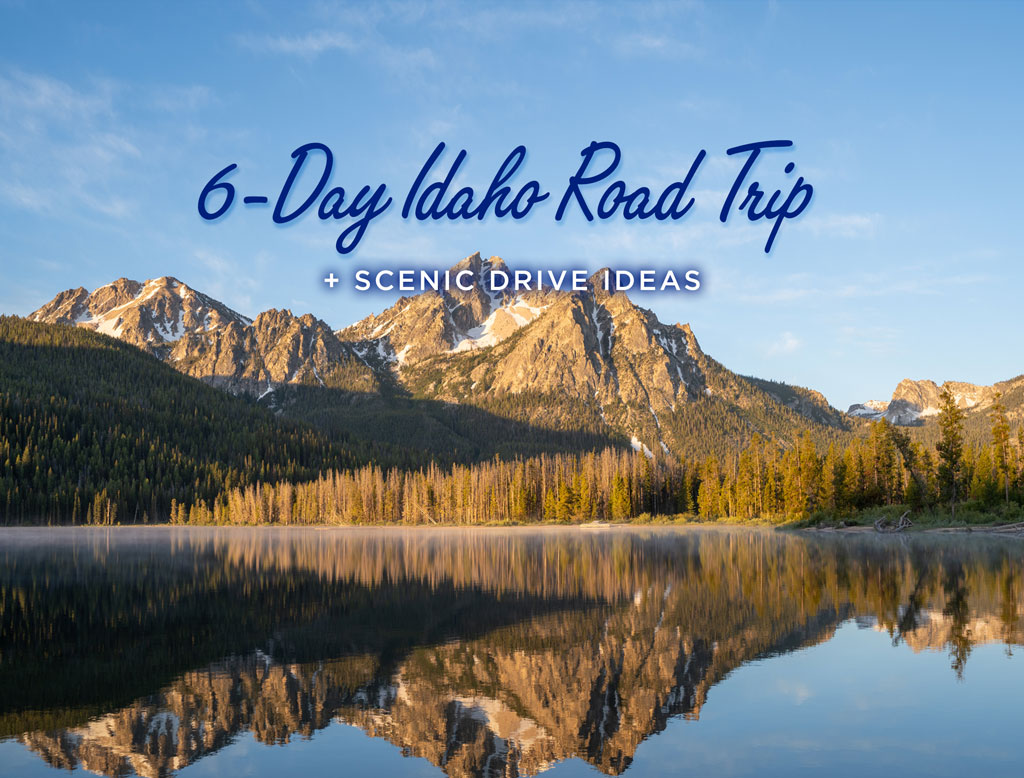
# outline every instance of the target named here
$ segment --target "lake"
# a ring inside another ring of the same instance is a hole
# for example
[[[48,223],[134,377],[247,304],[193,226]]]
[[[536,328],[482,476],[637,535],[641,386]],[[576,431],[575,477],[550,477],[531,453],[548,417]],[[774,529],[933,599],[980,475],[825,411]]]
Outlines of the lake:
[[[409,776],[758,775],[1021,776],[1024,763],[1024,539],[973,535],[853,536],[738,529],[321,529],[0,529],[0,776],[50,776],[57,770],[113,776]]]

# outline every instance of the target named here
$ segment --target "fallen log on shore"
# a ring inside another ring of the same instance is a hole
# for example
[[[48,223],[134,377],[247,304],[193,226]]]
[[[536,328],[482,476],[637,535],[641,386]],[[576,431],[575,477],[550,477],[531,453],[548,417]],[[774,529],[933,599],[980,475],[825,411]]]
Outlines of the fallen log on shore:
[[[884,517],[880,517],[874,521],[874,528],[876,532],[883,533],[887,533],[902,532],[914,524],[908,517],[910,512],[909,510],[902,514],[896,523],[892,524]]]

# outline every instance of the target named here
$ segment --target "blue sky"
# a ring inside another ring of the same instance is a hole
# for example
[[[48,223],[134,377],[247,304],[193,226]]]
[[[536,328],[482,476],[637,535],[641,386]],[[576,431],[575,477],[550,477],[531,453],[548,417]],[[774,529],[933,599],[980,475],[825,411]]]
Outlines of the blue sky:
[[[988,383],[1024,372],[1017,349],[1023,325],[1019,187],[1024,173],[1021,151],[1024,6],[1013,3],[594,3],[172,4],[0,2],[0,312],[26,314],[64,288],[171,274],[251,315],[270,307],[310,311],[338,328],[387,305],[388,299],[324,287],[319,278],[330,268],[346,279],[354,268],[400,263],[446,267],[473,251],[502,256],[513,266],[701,268],[705,287],[698,295],[647,295],[641,300],[667,322],[691,322],[704,350],[733,370],[818,388],[837,406],[888,395],[903,377]],[[618,173],[630,184],[663,187],[682,177],[700,148],[710,155],[694,183],[697,206],[681,223],[554,221],[552,201],[521,222],[491,218],[467,225],[402,221],[399,200],[437,141],[470,153],[461,181],[483,190],[503,158],[518,143],[530,150],[520,181],[535,177],[557,197],[591,140],[614,140],[624,152]],[[386,184],[398,202],[371,226],[354,256],[339,257],[332,248],[340,226],[306,217],[286,226],[273,225],[269,210],[236,207],[216,224],[201,221],[195,203],[207,179],[232,161],[240,193],[277,194],[288,172],[292,149],[311,140],[327,143],[337,158],[332,185]],[[762,253],[767,227],[717,219],[719,204],[739,166],[723,152],[732,145],[773,138],[793,139],[791,158],[816,189],[808,213],[784,225],[771,255]]]

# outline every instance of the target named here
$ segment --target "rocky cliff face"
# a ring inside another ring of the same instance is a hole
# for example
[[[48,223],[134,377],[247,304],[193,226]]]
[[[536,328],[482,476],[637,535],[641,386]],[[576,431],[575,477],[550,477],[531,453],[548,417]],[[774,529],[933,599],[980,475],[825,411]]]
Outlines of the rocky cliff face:
[[[233,326],[211,334],[195,333],[183,338],[170,353],[169,361],[182,372],[232,390],[255,390],[263,394],[282,384],[295,383],[326,386],[340,369],[353,368],[361,375],[363,388],[370,389],[374,384],[373,372],[357,344],[345,343],[339,340],[327,324],[309,314],[297,317],[291,311],[271,309],[258,315],[252,323],[245,327]]]
[[[871,401],[850,406],[848,414],[873,420],[884,418],[894,424],[907,426],[921,424],[931,417],[938,416],[942,390],[947,389],[953,394],[958,407],[970,413],[989,411],[999,395],[1012,418],[1022,416],[1021,400],[1024,395],[1024,375],[1019,377],[987,386],[955,381],[947,381],[940,385],[930,380],[917,380],[905,379],[898,384],[890,401]]]
[[[337,333],[342,340],[378,344],[391,361],[400,368],[440,354],[460,353],[493,346],[538,317],[546,310],[555,295],[542,291],[531,291],[516,295],[506,291],[493,291],[492,272],[497,271],[509,272],[507,265],[497,256],[484,261],[478,252],[450,267],[449,277],[454,279],[458,273],[467,272],[464,285],[472,284],[472,289],[464,290],[453,285],[447,290],[430,291],[411,297],[403,297],[379,315],[373,315]]]
[[[356,365],[366,389],[374,386],[372,371],[355,344],[341,342],[325,323],[309,314],[297,318],[288,310],[268,310],[252,320],[170,276],[141,283],[123,278],[89,293],[81,288],[65,291],[29,316],[34,321],[80,326],[122,339],[172,364],[179,371],[236,392],[243,391],[264,392],[286,382],[321,384],[340,368]]]
[[[182,338],[192,334],[211,333],[236,325],[242,327],[252,324],[250,320],[213,299],[169,276],[141,283],[121,278],[90,293],[81,287],[63,292],[29,316],[34,321],[77,325],[119,338],[164,358]]]
[[[487,285],[470,293],[429,293],[401,301],[383,313],[339,333],[342,338],[360,338],[393,357],[392,364],[399,381],[417,396],[453,403],[477,403],[495,409],[515,398],[533,398],[528,422],[545,426],[560,426],[585,415],[599,420],[607,430],[631,441],[634,447],[652,456],[692,453],[699,439],[731,436],[734,446],[755,433],[789,438],[808,426],[835,430],[848,422],[816,393],[780,384],[798,400],[787,403],[756,381],[736,375],[705,354],[689,324],[663,324],[654,313],[635,304],[624,292],[603,289],[601,272],[592,277],[585,292],[552,291],[487,293]],[[452,269],[469,268],[477,278],[486,279],[493,268],[507,269],[497,257],[486,261],[474,254]]]
[[[79,767],[100,775],[164,778],[227,746],[246,730],[261,744],[285,744],[295,737],[310,738],[334,722],[360,727],[368,736],[387,740],[408,755],[426,759],[452,778],[490,778],[537,775],[561,761],[577,757],[608,776],[626,773],[643,741],[666,728],[671,717],[698,719],[714,685],[746,662],[777,653],[793,651],[827,641],[851,613],[826,607],[808,616],[782,609],[751,614],[720,633],[704,624],[693,630],[693,615],[680,607],[683,601],[670,587],[638,593],[631,605],[606,614],[559,614],[469,640],[416,648],[396,667],[384,668],[380,657],[366,654],[306,663],[281,663],[260,652],[228,658],[185,674],[164,688],[72,729],[26,732],[19,740],[49,764],[69,771]],[[964,638],[971,644],[1021,642],[1020,630],[1008,630],[1006,618],[978,615],[957,626],[943,612],[927,608],[900,638],[912,651],[944,650]],[[868,616],[861,626],[892,632]]]
[[[967,637],[971,646],[1004,642],[1012,643],[1016,634],[1008,626],[1009,614],[982,614],[971,617],[958,624],[954,617],[937,609],[924,609],[916,618],[914,628],[902,634],[903,642],[916,653],[924,651],[941,651]],[[1017,611],[1014,615],[1016,624],[1024,622],[1024,604],[1017,603]]]
[[[586,292],[572,293],[549,290],[515,292],[491,290],[491,273],[498,269],[510,272],[500,257],[484,260],[476,253],[452,267],[450,273],[470,271],[474,289],[428,292],[412,298],[403,298],[383,313],[370,317],[338,333],[343,340],[369,343],[388,356],[407,382],[440,400],[459,401],[469,395],[560,392],[586,398],[597,397],[603,404],[618,401],[670,409],[676,402],[697,398],[706,386],[698,364],[700,349],[688,325],[663,325],[652,313],[633,304],[624,293],[603,291],[595,276]],[[485,366],[476,352],[492,348]]]
[[[464,270],[473,283],[471,289],[442,289],[399,299],[392,307],[336,333],[316,317],[271,309],[251,320],[169,276],[143,283],[122,279],[90,293],[81,288],[65,291],[31,315],[34,320],[88,327],[137,345],[185,373],[235,392],[249,391],[263,396],[283,384],[302,384],[371,392],[383,384],[396,385],[417,398],[497,407],[516,397],[525,422],[568,429],[583,415],[653,457],[690,451],[696,427],[711,427],[738,443],[753,434],[793,436],[808,425],[835,429],[847,423],[817,392],[736,376],[705,354],[688,324],[666,324],[615,289],[604,290],[598,273],[582,292],[496,290],[491,278],[497,270],[512,273],[500,258],[473,255],[451,267],[450,278]]]

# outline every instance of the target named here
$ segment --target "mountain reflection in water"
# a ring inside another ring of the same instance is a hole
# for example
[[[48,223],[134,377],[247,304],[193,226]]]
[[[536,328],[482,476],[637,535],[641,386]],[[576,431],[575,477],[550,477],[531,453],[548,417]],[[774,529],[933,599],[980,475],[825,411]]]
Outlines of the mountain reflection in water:
[[[449,776],[528,776],[575,756],[610,776],[626,771],[644,739],[663,730],[672,717],[698,719],[714,684],[747,662],[824,642],[847,620],[888,633],[894,645],[948,651],[952,674],[964,675],[974,645],[993,642],[1019,646],[1024,640],[1023,543],[1012,539],[824,537],[751,530],[473,530],[17,530],[0,532],[0,646],[0,738],[14,738],[55,768],[83,768],[108,776],[166,776],[218,751],[247,731],[262,743],[286,743],[342,721],[428,760]]]

